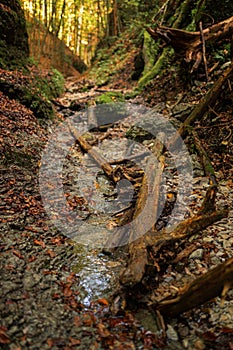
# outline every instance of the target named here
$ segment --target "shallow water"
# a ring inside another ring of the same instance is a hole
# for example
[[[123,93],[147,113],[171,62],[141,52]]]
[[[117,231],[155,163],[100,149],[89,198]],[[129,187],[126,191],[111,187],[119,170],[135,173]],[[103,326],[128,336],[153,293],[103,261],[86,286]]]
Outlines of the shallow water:
[[[109,257],[99,252],[91,250],[89,248],[82,245],[76,245],[75,250],[77,254],[77,258],[75,263],[72,268],[72,269],[76,274],[79,277],[81,289],[80,293],[77,300],[87,306],[91,303],[90,302],[100,298],[107,298],[116,285],[117,283],[117,275],[121,267],[121,263],[114,261]]]

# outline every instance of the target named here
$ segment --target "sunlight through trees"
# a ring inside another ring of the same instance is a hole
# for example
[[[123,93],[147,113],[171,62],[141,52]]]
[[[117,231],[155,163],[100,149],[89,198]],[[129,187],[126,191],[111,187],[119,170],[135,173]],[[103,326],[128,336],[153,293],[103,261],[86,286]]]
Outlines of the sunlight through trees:
[[[117,0],[63,0],[22,0],[22,4],[26,18],[30,26],[44,27],[45,32],[45,36],[51,33],[66,43],[66,44],[73,52],[79,56],[88,64],[95,53],[95,49],[98,42],[103,38],[109,36],[111,21],[113,22],[113,28],[112,32],[116,35],[118,31],[117,6]],[[39,45],[43,47],[45,39],[40,37],[40,41]]]

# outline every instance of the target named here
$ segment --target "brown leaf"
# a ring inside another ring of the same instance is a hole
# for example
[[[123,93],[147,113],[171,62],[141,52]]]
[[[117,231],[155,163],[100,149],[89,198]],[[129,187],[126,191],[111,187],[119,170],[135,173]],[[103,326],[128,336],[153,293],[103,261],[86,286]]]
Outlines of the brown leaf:
[[[78,327],[81,325],[81,321],[79,316],[74,316],[74,325]]]
[[[32,256],[28,258],[28,262],[32,262],[36,260],[36,257],[34,256]]]
[[[50,349],[51,348],[52,348],[54,344],[54,343],[53,339],[47,339],[47,343]]]
[[[106,327],[103,323],[99,323],[98,325],[97,323],[97,328],[98,332],[101,337],[105,338],[111,335],[110,334],[110,333]]]
[[[71,274],[66,278],[67,282],[72,283],[75,281],[76,277],[74,272],[71,272],[73,273],[69,273]]]
[[[6,333],[6,329],[7,331],[6,327],[1,326],[0,329],[0,344],[6,344],[10,343],[10,339],[8,335]]]
[[[69,284],[67,284],[63,290],[63,293],[65,297],[69,297],[72,296],[73,292],[71,289],[71,285]]]
[[[49,249],[45,252],[52,258],[56,256],[56,253],[53,251]]]
[[[37,245],[39,245],[43,248],[47,247],[46,246],[44,242],[36,239],[34,239],[34,243]]]
[[[78,339],[72,338],[74,337],[69,337],[70,345],[73,346],[80,345],[81,343],[82,342]]]
[[[102,298],[100,299],[98,299],[97,302],[102,305],[107,306],[109,305],[108,301],[106,299]]]
[[[18,251],[16,250],[14,250],[12,251],[14,255],[21,259],[24,259],[23,255]]]

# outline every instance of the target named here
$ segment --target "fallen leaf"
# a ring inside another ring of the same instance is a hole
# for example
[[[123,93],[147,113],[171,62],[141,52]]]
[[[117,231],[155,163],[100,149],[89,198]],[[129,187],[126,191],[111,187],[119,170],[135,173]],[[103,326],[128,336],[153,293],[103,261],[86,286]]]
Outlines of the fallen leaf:
[[[1,326],[0,329],[0,344],[6,344],[10,343],[10,339],[8,335],[6,333],[6,329],[7,331],[6,327]]]
[[[79,316],[74,316],[74,325],[78,327],[81,325],[81,321]]]
[[[43,248],[47,247],[46,246],[44,242],[36,239],[34,239],[34,243],[37,245],[39,245]]]
[[[49,249],[45,252],[52,258],[56,256],[56,253],[53,251]]]
[[[110,333],[106,327],[103,323],[98,323],[97,325],[97,329],[100,336],[104,338],[108,337],[109,335],[110,337]]]
[[[108,306],[109,304],[107,300],[103,298],[102,299],[98,299],[97,302],[102,305]]]
[[[82,342],[78,339],[71,337],[69,339],[71,347],[72,346],[80,345],[81,343]]]
[[[21,259],[24,259],[23,255],[18,251],[16,250],[14,250],[12,251],[14,255]]]

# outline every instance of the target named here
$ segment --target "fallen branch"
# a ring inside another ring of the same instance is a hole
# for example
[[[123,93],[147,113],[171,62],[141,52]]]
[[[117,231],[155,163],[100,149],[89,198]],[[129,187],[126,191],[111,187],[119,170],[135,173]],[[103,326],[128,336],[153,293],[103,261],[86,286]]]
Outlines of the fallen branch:
[[[189,285],[184,288],[176,298],[162,300],[159,304],[155,305],[155,308],[161,312],[163,316],[170,317],[175,317],[182,313],[198,306],[218,296],[225,297],[227,291],[233,287],[233,258],[230,258],[225,262],[212,269],[205,274],[200,277],[196,279]]]
[[[208,74],[207,62],[206,58],[206,54],[205,39],[203,31],[202,22],[200,22],[199,25],[201,35],[202,45],[202,51],[203,59],[205,70],[206,77],[207,83],[209,79]]]
[[[148,246],[153,247],[153,252],[156,253],[163,247],[182,239],[189,237],[203,230],[214,223],[228,216],[228,210],[223,209],[223,210],[216,211],[210,214],[200,214],[193,217],[185,220],[180,223],[172,232],[166,232],[166,228],[159,232],[155,235],[151,235],[148,238]]]
[[[94,160],[102,169],[109,178],[115,183],[119,181],[120,177],[116,174],[116,170],[109,164],[105,158],[86,141],[84,137],[82,137],[72,124],[68,121],[68,126],[72,135],[79,144],[83,150],[89,154]]]
[[[192,129],[191,129],[190,127],[189,131],[192,136],[193,136],[193,140],[195,144],[195,146],[198,152],[201,159],[201,161],[206,177],[207,175],[210,179],[211,185],[217,185],[217,182],[215,174],[214,169],[208,156],[197,134],[192,127]]]
[[[144,276],[146,266],[148,262],[147,251],[148,248],[151,248],[154,256],[164,247],[172,244],[183,239],[191,236],[203,230],[214,223],[228,216],[228,210],[219,210],[211,213],[205,214],[199,214],[193,217],[183,221],[171,232],[167,232],[166,228],[158,232],[150,232],[131,244],[130,251],[130,258],[129,263],[125,270],[123,270],[120,280],[121,284],[125,286],[132,287],[141,281]],[[211,194],[211,187],[207,193],[207,194]]]

